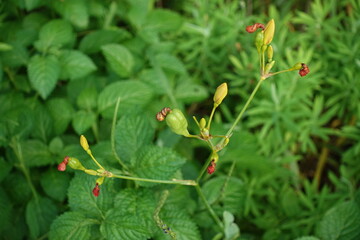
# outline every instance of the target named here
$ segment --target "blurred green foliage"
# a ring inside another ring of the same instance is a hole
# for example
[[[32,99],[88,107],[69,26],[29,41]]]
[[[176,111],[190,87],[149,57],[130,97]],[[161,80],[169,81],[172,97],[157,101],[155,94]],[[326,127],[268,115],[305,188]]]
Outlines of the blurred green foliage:
[[[79,134],[86,135],[98,160],[108,167],[116,170],[121,167],[113,153],[110,141],[111,124],[117,99],[121,99],[115,138],[117,154],[130,166],[129,174],[154,178],[194,178],[209,154],[202,143],[176,136],[153,118],[164,106],[176,107],[200,118],[211,109],[211,97],[218,85],[227,81],[230,94],[224,101],[214,119],[213,130],[220,133],[226,132],[249,96],[259,76],[256,49],[253,45],[254,36],[245,33],[245,27],[256,22],[265,23],[272,17],[276,21],[276,32],[273,40],[275,71],[288,68],[297,62],[304,62],[309,66],[311,73],[302,79],[296,73],[286,73],[266,79],[231,139],[228,147],[221,152],[216,173],[205,179],[202,190],[215,212],[224,221],[224,239],[295,239],[299,240],[336,239],[360,239],[360,4],[359,0],[269,1],[186,0],[178,1],[128,0],[111,1],[107,0],[17,0],[0,2],[0,233],[1,239],[171,239],[154,223],[153,214],[163,190],[168,189],[170,194],[159,216],[175,232],[178,239],[219,239],[219,230],[191,187],[181,186],[173,187],[120,180],[106,180],[97,199],[91,193],[96,178],[71,171],[60,173],[55,168],[65,155],[77,157],[89,168],[94,166],[78,144]]]

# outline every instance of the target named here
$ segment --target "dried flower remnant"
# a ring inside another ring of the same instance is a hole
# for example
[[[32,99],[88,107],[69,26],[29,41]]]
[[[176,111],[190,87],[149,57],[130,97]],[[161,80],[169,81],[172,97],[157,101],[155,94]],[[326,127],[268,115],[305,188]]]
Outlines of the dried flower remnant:
[[[302,68],[299,70],[299,75],[302,77],[307,75],[310,71],[308,67],[305,63],[301,63]]]
[[[263,31],[265,28],[264,24],[258,23],[256,23],[252,25],[246,27],[246,31],[249,33],[254,33],[257,29],[261,28]]]
[[[164,121],[166,116],[167,116],[168,113],[171,112],[171,108],[167,107],[164,107],[161,111],[156,114],[156,119],[159,121]]]
[[[213,159],[207,169],[207,173],[211,175],[212,174],[215,172],[216,168],[216,164],[214,160]]]
[[[57,169],[60,171],[65,171],[66,169],[66,167],[70,158],[70,157],[67,156],[63,158],[65,159],[58,165]]]
[[[93,195],[96,197],[98,197],[100,192],[99,184],[97,182],[93,190],[92,191]]]

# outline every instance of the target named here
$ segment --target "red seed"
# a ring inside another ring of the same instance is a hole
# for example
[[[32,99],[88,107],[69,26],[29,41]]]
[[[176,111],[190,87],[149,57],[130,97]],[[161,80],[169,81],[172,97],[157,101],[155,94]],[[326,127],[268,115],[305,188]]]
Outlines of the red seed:
[[[216,169],[215,170],[216,166],[216,163],[213,161],[211,161],[211,162],[207,169],[208,174],[213,174],[214,173]]]

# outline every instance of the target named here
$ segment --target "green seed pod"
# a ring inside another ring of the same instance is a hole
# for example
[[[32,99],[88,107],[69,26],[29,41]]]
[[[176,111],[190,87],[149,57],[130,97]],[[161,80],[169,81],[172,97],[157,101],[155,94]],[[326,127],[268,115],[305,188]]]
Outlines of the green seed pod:
[[[272,62],[266,64],[265,69],[265,74],[269,73],[272,67],[274,66],[275,62],[276,61],[272,61]]]
[[[166,118],[166,122],[167,124],[173,132],[179,135],[188,136],[190,135],[187,129],[188,125],[188,123],[185,117],[182,112],[178,109],[174,109],[169,113],[167,114]]]
[[[228,92],[228,88],[226,83],[222,83],[222,84],[218,86],[216,90],[213,98],[214,104],[215,108],[216,107],[221,104],[221,103],[226,96]]]
[[[290,69],[295,70],[299,70],[303,68],[302,63],[298,62],[300,63],[297,63]]]
[[[84,166],[81,163],[78,159],[74,158],[69,158],[68,163],[68,165],[72,168],[76,170],[85,170]]]
[[[270,45],[269,44],[267,51],[268,62],[271,62],[273,57],[273,47]]]
[[[264,36],[264,32],[263,30],[261,31],[256,33],[255,41],[255,45],[259,54],[261,51],[261,50],[263,44]]]
[[[206,126],[206,120],[203,118],[202,117],[199,123],[200,130],[204,129]]]
[[[271,19],[267,24],[265,27],[264,33],[264,37],[263,44],[266,45],[270,44],[272,41],[274,35],[275,27],[275,23],[273,19]]]
[[[96,184],[100,185],[99,186],[103,184],[105,177],[101,177],[96,180]]]

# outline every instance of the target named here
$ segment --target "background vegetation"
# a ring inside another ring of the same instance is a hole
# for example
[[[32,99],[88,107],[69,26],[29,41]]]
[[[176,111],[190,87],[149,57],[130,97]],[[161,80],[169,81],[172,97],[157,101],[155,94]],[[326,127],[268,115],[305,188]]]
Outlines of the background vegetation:
[[[79,158],[87,168],[95,168],[78,143],[80,134],[86,135],[98,160],[109,169],[122,169],[114,155],[113,150],[122,158],[132,176],[166,179],[173,177],[194,180],[209,154],[206,146],[200,142],[175,135],[164,124],[155,122],[155,114],[164,107],[177,107],[199,118],[209,114],[215,88],[224,81],[229,84],[229,94],[215,116],[212,129],[219,133],[226,132],[253,89],[259,76],[256,50],[253,44],[254,36],[245,32],[245,27],[256,22],[265,23],[272,17],[276,23],[276,32],[273,42],[277,70],[288,68],[297,62],[307,62],[311,72],[303,79],[293,72],[266,79],[226,149],[221,152],[216,172],[203,180],[202,189],[209,203],[226,226],[237,224],[241,234],[237,239],[360,239],[360,231],[360,50],[360,4],[359,0],[301,1],[248,1],[206,0],[170,1],[134,0],[111,1],[107,0],[17,0],[0,2],[0,33],[0,239],[123,239],[171,239],[154,223],[153,214],[165,188],[170,194],[159,215],[176,234],[178,239],[212,239],[220,231],[192,187],[151,184],[121,180],[106,180],[97,199],[90,193],[96,181],[94,177],[72,171],[59,173],[55,167],[67,155]],[[112,149],[109,135],[117,97],[121,98],[115,136],[116,148]],[[231,232],[225,232],[224,239],[233,239]],[[191,130],[195,131],[196,125],[192,123]]]

